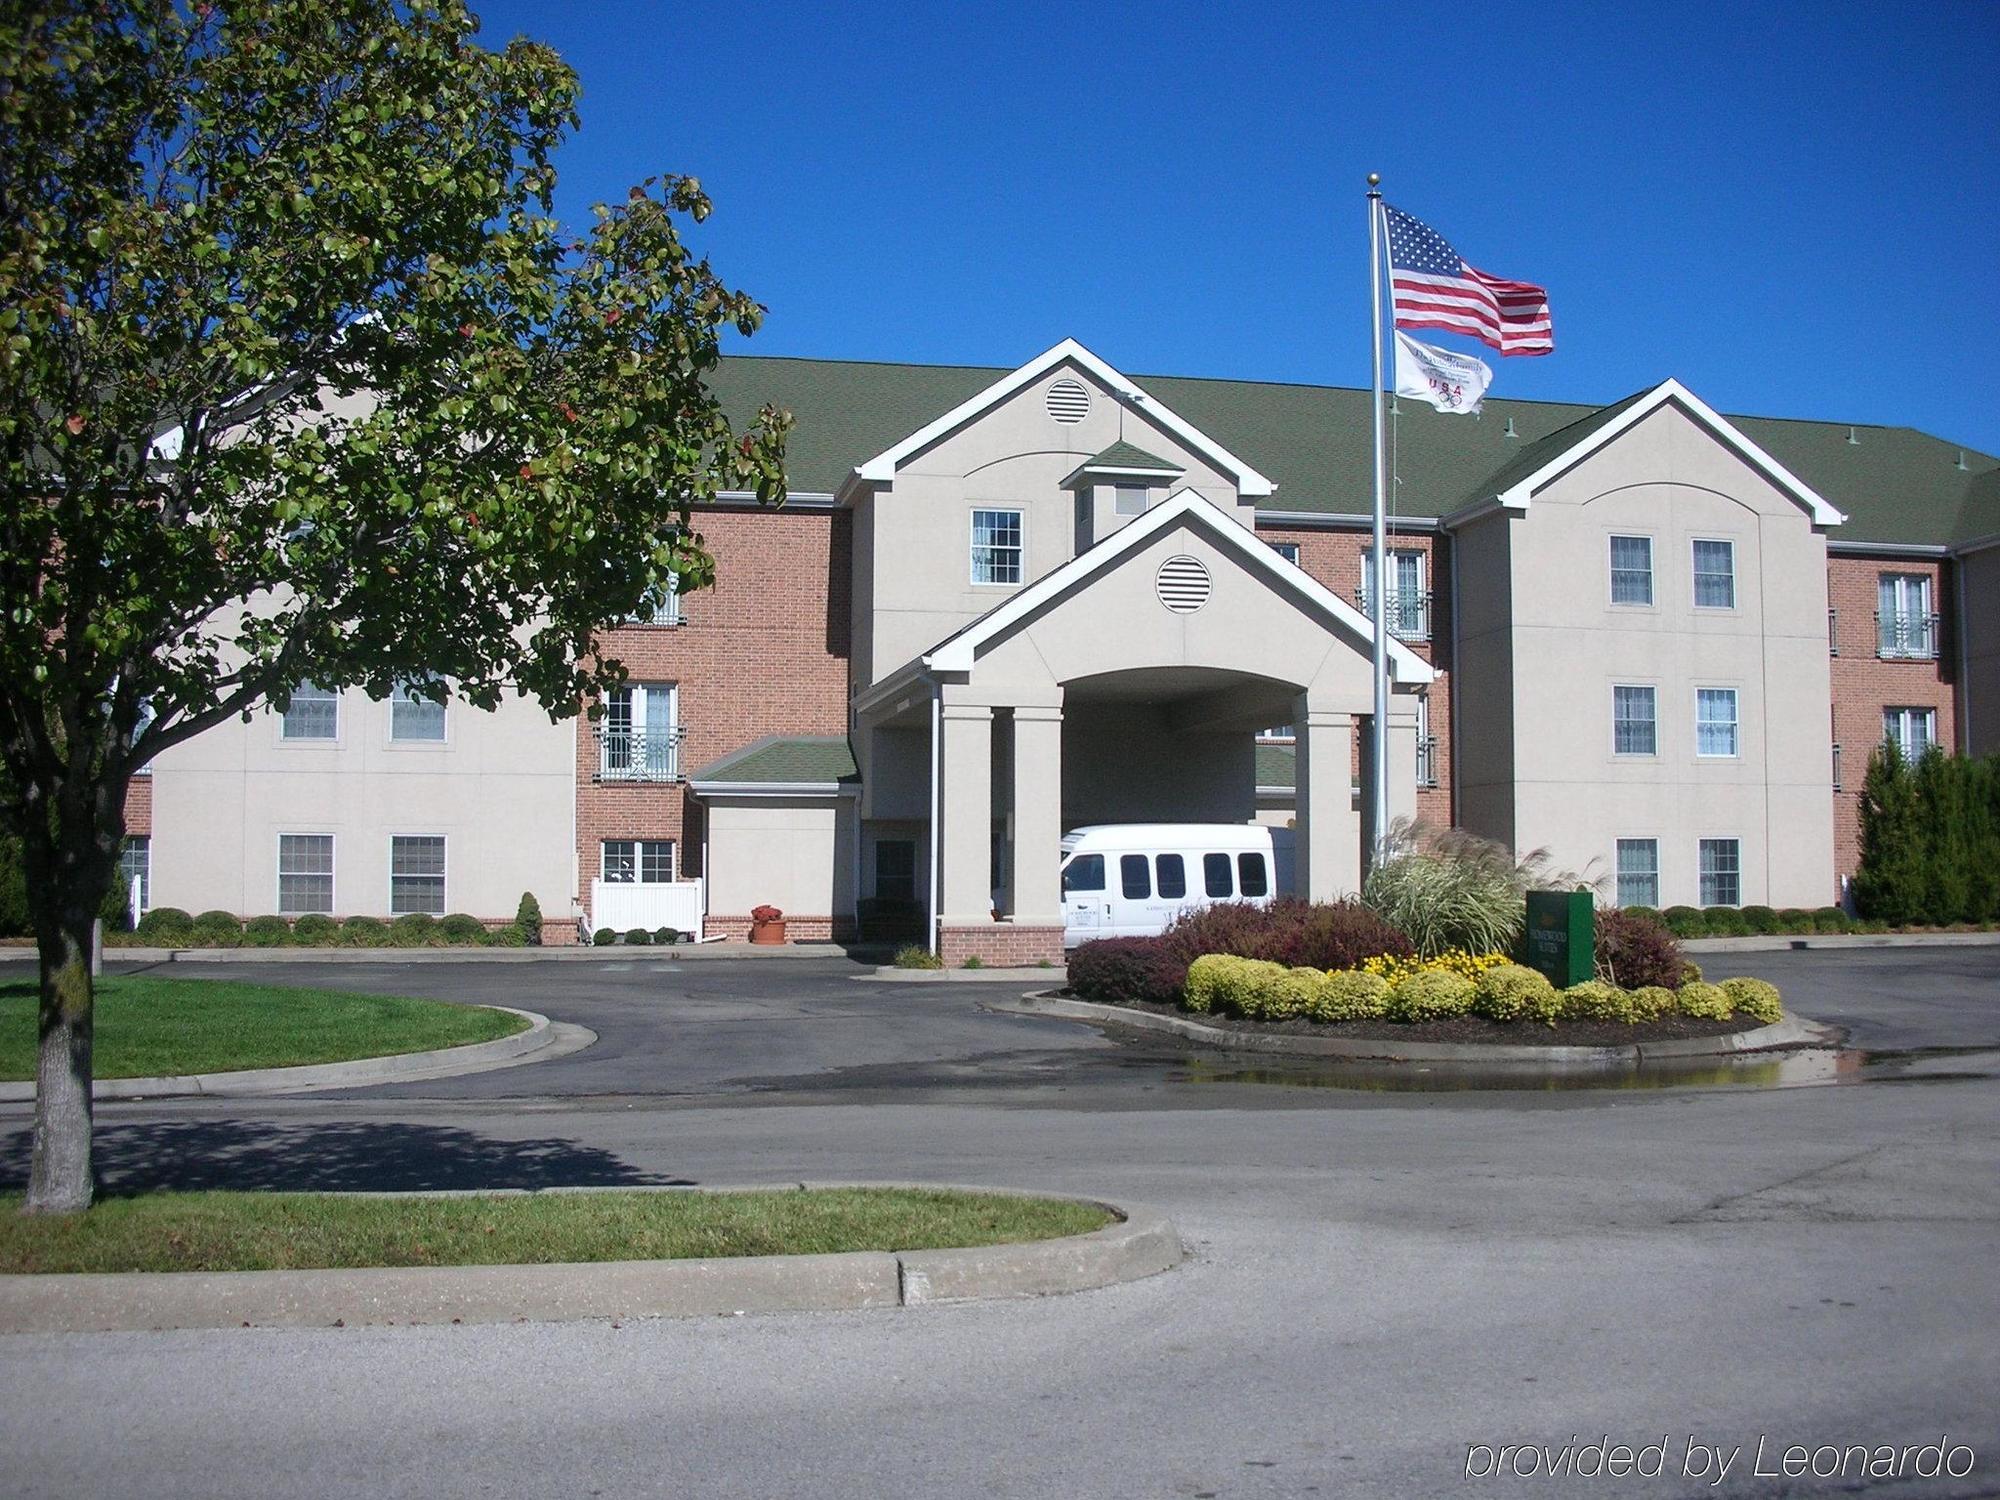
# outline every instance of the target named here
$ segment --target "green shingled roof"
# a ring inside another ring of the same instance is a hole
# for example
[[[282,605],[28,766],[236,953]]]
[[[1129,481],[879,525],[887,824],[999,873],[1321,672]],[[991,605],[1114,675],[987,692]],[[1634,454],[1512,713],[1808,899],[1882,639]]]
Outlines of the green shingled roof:
[[[1183,467],[1121,439],[1087,460],[1083,467],[1094,467],[1150,470],[1176,474],[1184,472]]]
[[[1296,787],[1296,751],[1293,745],[1258,743],[1255,748],[1255,785],[1259,787]]]
[[[1960,447],[1914,429],[1732,416],[1742,431],[1850,518],[1831,535],[1845,541],[1947,543],[2000,533],[2000,458],[1989,455]],[[713,374],[713,384],[733,420],[748,420],[764,401],[792,410],[797,420],[788,443],[790,483],[799,492],[836,493],[854,468],[985,389],[1009,371],[983,367],[907,365],[730,355]],[[1134,375],[1135,382],[1279,485],[1266,510],[1360,514],[1371,508],[1369,401],[1363,389]],[[1501,480],[1581,439],[1624,407],[1488,399],[1479,418],[1439,413],[1419,403],[1402,404],[1396,428],[1397,514],[1435,517],[1498,491]]]
[[[845,736],[767,736],[722,757],[690,775],[693,782],[788,783],[832,783],[857,776],[856,764]]]

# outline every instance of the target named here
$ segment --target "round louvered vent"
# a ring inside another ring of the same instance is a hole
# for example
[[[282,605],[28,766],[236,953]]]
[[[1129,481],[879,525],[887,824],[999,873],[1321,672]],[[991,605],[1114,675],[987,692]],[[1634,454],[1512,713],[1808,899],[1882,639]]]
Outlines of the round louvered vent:
[[[1210,575],[1202,562],[1190,556],[1176,555],[1161,563],[1156,576],[1156,588],[1159,599],[1170,611],[1181,614],[1190,614],[1198,610],[1208,601],[1212,587]]]
[[[1046,393],[1046,410],[1054,420],[1065,425],[1073,425],[1081,421],[1089,412],[1091,401],[1088,389],[1074,379],[1063,378],[1051,383]]]

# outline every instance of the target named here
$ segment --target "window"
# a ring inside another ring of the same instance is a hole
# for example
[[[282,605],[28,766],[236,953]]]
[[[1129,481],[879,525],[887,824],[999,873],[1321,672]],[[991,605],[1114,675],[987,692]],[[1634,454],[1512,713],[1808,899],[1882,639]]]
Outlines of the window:
[[[1616,844],[1617,900],[1620,906],[1659,907],[1658,843],[1656,839],[1640,839],[1617,839]]]
[[[1230,857],[1223,853],[1211,853],[1203,856],[1204,889],[1208,897],[1221,899],[1230,897],[1233,893]]]
[[[1099,892],[1105,890],[1105,868],[1103,856],[1098,853],[1073,857],[1063,869],[1063,889],[1066,895],[1073,892]]]
[[[1300,547],[1298,543],[1292,542],[1276,542],[1270,544],[1273,550],[1286,560],[1296,566],[1300,564]]]
[[[1151,895],[1150,877],[1147,857],[1135,854],[1120,856],[1121,891],[1125,899],[1140,900],[1149,899]]]
[[[1386,600],[1385,619],[1392,635],[1403,640],[1425,640],[1429,639],[1428,598],[1424,583],[1424,554],[1417,550],[1391,550],[1388,561],[1388,591]],[[1362,610],[1372,616],[1369,602],[1374,580],[1374,555],[1372,548],[1363,551],[1362,582],[1357,598]]]
[[[281,737],[286,740],[313,740],[330,741],[337,738],[338,720],[338,695],[308,682],[300,684],[293,692],[289,705],[283,714]]]
[[[1702,906],[1731,906],[1740,905],[1740,842],[1732,837],[1699,840],[1699,899]]]
[[[1156,887],[1161,898],[1178,900],[1186,895],[1186,879],[1183,855],[1177,854],[1164,854],[1156,857]]]
[[[1885,659],[1933,659],[1937,656],[1936,626],[1931,603],[1931,580],[1927,575],[1885,573],[1878,577],[1878,656]]]
[[[407,684],[397,684],[391,692],[391,739],[397,741],[417,741],[442,742],[445,738],[445,703],[413,696]]]
[[[1930,746],[1936,742],[1936,709],[1922,707],[1886,707],[1883,712],[1884,738],[1897,746],[1903,758],[1911,762],[1921,759]]]
[[[284,914],[330,914],[334,909],[334,840],[332,835],[308,834],[286,834],[279,837],[278,881],[278,910]]]
[[[1615,536],[1610,537],[1611,603],[1618,605],[1651,606],[1654,602],[1653,588],[1652,539],[1647,536]]]
[[[120,859],[121,882],[120,891],[129,903],[133,882],[138,882],[138,908],[142,913],[150,908],[150,840],[148,836],[128,836],[123,843]]]
[[[679,575],[670,573],[664,583],[651,592],[629,619],[628,623],[652,626],[672,626],[681,624],[683,619],[679,599]]]
[[[673,841],[629,840],[605,840],[601,846],[602,879],[607,883],[669,883],[673,881],[675,847]]]
[[[1147,487],[1140,485],[1119,484],[1114,487],[1114,513],[1121,516],[1135,516],[1144,514],[1148,507],[1149,491]]]
[[[1023,575],[1022,511],[977,509],[971,515],[971,581],[976,584],[1019,585]]]
[[[908,902],[916,898],[915,863],[916,846],[914,840],[882,840],[876,844],[876,894],[878,899]]]
[[[1244,897],[1262,897],[1268,893],[1268,882],[1265,858],[1261,853],[1246,853],[1238,855],[1238,868],[1240,891]]]
[[[446,841],[443,836],[398,836],[391,839],[391,915],[414,913],[441,915],[445,912],[445,861]]]
[[[1697,608],[1735,608],[1734,567],[1734,546],[1732,541],[1695,539],[1693,543],[1694,583],[1694,603]]]
[[[1614,689],[1614,754],[1620,755],[1650,756],[1657,754],[1657,689],[1651,686],[1617,685]]]
[[[1697,690],[1697,757],[1735,757],[1738,753],[1738,719],[1737,690],[1730,688],[1705,688]]]
[[[610,781],[661,782],[676,780],[678,738],[676,685],[655,683],[632,685],[615,689],[605,698],[606,713],[598,731],[601,752],[600,780]]]

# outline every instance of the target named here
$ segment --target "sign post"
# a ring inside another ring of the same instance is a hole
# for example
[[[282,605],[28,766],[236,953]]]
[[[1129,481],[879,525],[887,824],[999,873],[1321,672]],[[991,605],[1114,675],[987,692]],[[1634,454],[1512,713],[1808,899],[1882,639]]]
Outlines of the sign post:
[[[1528,965],[1545,975],[1558,989],[1594,979],[1594,896],[1588,891],[1530,891],[1526,898],[1526,944]]]

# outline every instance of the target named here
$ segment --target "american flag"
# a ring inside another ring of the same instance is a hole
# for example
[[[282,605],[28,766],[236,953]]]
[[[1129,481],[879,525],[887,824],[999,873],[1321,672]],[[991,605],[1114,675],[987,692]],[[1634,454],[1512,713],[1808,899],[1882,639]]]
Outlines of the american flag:
[[[1545,287],[1494,277],[1466,263],[1445,239],[1425,223],[1385,204],[1395,326],[1403,328],[1438,328],[1464,333],[1479,339],[1506,355],[1542,355],[1553,351],[1552,324]]]

